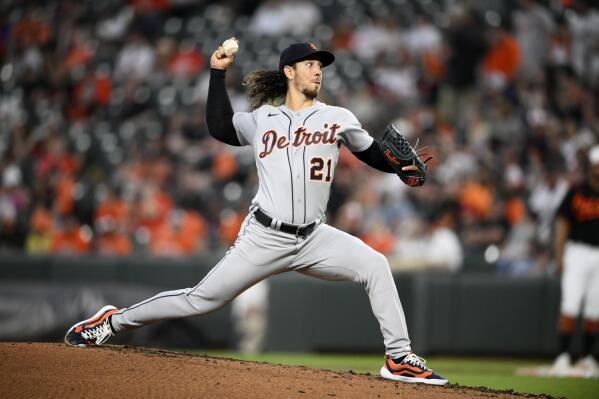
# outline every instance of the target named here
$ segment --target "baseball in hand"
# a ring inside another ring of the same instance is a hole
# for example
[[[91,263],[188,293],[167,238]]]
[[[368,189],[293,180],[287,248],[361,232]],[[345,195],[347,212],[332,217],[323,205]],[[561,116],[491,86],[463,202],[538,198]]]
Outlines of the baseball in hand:
[[[222,45],[222,48],[225,53],[226,56],[230,56],[235,54],[238,50],[239,49],[239,45],[238,40],[234,38],[230,38],[230,39],[225,40]]]

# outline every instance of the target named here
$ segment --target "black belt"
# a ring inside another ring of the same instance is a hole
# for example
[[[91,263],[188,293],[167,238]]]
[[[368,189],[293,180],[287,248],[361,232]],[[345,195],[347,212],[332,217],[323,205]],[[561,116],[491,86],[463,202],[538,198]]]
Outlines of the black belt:
[[[305,238],[313,232],[316,226],[316,222],[306,225],[297,225],[289,224],[281,222],[280,226],[277,230],[303,238]],[[266,227],[273,228],[272,223],[273,219],[267,215],[258,208],[254,213],[255,217],[260,223]]]

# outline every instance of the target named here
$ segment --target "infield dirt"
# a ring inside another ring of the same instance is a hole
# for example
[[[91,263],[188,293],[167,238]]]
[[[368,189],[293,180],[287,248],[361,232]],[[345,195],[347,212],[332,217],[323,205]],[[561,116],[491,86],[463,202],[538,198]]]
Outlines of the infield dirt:
[[[361,375],[350,372],[338,372],[295,366],[277,365],[211,357],[159,350],[114,346],[86,348],[74,348],[55,343],[0,343],[0,398],[47,398],[51,397],[70,398],[95,397],[118,398],[283,398],[449,398],[516,398],[531,397],[540,398],[545,396],[515,394],[510,392],[450,385],[442,387],[406,384],[385,380],[377,376]]]

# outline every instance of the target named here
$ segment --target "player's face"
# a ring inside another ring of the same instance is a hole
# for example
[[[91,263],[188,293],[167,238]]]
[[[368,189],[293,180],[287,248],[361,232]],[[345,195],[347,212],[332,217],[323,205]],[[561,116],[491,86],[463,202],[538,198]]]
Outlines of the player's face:
[[[294,67],[294,76],[292,83],[298,91],[304,94],[307,98],[312,99],[316,98],[319,92],[322,82],[322,63],[317,60],[304,60],[296,63]]]

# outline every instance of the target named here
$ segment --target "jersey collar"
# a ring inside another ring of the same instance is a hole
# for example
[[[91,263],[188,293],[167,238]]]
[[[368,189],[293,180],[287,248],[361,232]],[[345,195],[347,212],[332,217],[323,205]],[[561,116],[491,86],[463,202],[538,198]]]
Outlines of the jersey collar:
[[[300,116],[306,113],[312,112],[318,109],[323,108],[327,105],[326,104],[318,101],[315,101],[314,105],[310,106],[311,107],[304,108],[296,112],[295,112],[290,109],[284,104],[280,105],[279,108],[288,114]]]

